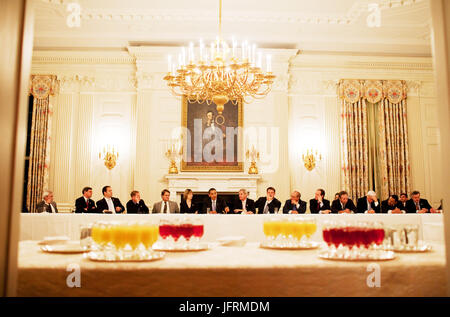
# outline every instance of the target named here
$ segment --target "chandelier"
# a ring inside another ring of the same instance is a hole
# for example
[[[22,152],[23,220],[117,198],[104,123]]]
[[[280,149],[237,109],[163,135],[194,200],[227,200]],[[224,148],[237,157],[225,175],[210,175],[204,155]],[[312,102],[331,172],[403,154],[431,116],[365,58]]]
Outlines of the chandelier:
[[[266,55],[265,60],[266,73],[263,69],[263,59],[262,52],[256,50],[256,45],[244,40],[239,48],[237,41],[233,37],[231,47],[221,37],[222,17],[222,0],[219,0],[219,35],[211,44],[208,49],[200,38],[198,47],[194,49],[194,45],[191,41],[188,47],[182,47],[177,61],[168,55],[168,72],[164,79],[174,95],[179,96],[186,96],[189,102],[212,103],[216,104],[218,113],[222,114],[225,104],[231,101],[235,106],[240,99],[248,104],[249,98],[262,99],[269,93],[276,76],[272,74],[271,61],[271,55]]]

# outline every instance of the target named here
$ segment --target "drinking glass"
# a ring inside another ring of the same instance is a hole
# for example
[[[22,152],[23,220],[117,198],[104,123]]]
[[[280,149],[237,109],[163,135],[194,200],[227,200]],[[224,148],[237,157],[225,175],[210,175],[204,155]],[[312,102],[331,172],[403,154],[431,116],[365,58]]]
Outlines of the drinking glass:
[[[201,239],[204,233],[204,225],[202,220],[200,217],[196,217],[192,219],[193,229],[193,237],[192,239],[194,247],[198,247]]]
[[[159,234],[161,237],[163,241],[162,242],[164,248],[166,248],[170,245],[172,244],[171,238],[171,234],[173,230],[173,225],[171,220],[167,219],[161,218],[159,224]]]
[[[304,222],[303,223],[304,227],[304,231],[306,238],[306,244],[309,246],[311,243],[311,236],[315,233],[317,229],[316,220],[314,217],[306,217],[308,218],[304,218]]]
[[[92,224],[87,224],[89,225],[81,225],[80,228],[80,243],[81,247],[85,249],[89,249],[91,248],[93,243],[92,234]]]
[[[180,239],[181,247],[185,249],[189,248],[192,245],[188,242],[190,242],[191,238],[193,235],[193,226],[192,222],[190,218],[184,217],[179,224],[178,227],[180,233],[180,237],[182,237],[185,239]]]

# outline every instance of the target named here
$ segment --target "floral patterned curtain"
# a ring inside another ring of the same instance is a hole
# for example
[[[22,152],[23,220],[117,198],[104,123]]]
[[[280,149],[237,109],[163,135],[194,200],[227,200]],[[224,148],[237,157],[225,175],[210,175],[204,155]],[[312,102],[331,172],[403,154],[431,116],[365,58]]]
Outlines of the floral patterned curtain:
[[[27,209],[31,212],[36,212],[36,205],[42,198],[43,192],[48,189],[49,164],[50,152],[51,118],[52,112],[50,102],[50,96],[55,94],[58,88],[58,82],[55,75],[31,75],[30,93],[33,95],[33,108],[30,141],[30,154],[27,190]]]
[[[366,102],[376,104],[377,108],[378,127],[377,132],[377,162],[372,163],[378,170],[374,174],[379,176],[379,180],[382,200],[386,198],[391,194],[399,194],[403,192],[409,192],[410,186],[410,170],[406,113],[406,87],[404,81],[363,80],[341,80],[339,86],[339,94],[342,101],[342,127],[341,131],[342,147],[342,187],[349,192],[349,196],[353,199],[364,196],[369,189],[369,173],[368,169],[369,163],[368,156],[367,107]],[[376,118],[369,118],[370,121]]]

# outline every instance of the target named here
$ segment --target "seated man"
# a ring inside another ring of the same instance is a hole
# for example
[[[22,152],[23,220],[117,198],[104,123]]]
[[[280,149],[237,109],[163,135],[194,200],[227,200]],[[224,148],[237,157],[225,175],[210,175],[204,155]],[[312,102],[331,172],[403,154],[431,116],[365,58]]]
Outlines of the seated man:
[[[347,213],[353,213],[356,211],[356,207],[351,199],[348,198],[348,193],[345,191],[341,191],[339,194],[339,199],[334,201],[333,202],[331,207],[332,213],[340,213],[338,214]]]
[[[112,197],[113,194],[112,189],[110,186],[104,186],[102,190],[102,191],[104,198],[98,201],[97,202],[97,213],[123,213],[125,209],[125,207],[123,206],[118,198]]]
[[[170,201],[170,191],[166,189],[165,189],[161,192],[161,196],[162,200],[158,202],[153,205],[152,213],[168,213],[166,214],[173,213],[180,213],[179,207],[177,203],[173,201]]]
[[[255,204],[253,200],[248,198],[248,193],[246,189],[241,189],[239,192],[239,198],[234,204],[234,208],[233,212],[235,213],[248,214],[252,214],[256,213]]]
[[[149,209],[146,205],[144,201],[140,199],[140,195],[139,191],[132,191],[130,195],[132,199],[128,201],[126,205],[126,209],[128,214],[149,214]]]
[[[277,213],[281,207],[281,202],[277,199],[275,197],[276,190],[272,187],[268,187],[266,190],[266,197],[260,197],[255,203],[255,207],[258,208],[258,213],[260,214],[265,213],[263,214],[272,213]]]
[[[94,200],[91,199],[93,193],[91,187],[84,187],[82,190],[82,196],[78,198],[75,202],[75,213],[96,213],[96,206]]]
[[[382,213],[395,214],[400,214],[405,213],[404,211],[400,210],[399,206],[398,197],[397,195],[390,195],[389,198],[381,202],[381,211]]]
[[[433,213],[437,213],[437,211],[430,205],[426,199],[421,199],[420,196],[420,192],[418,191],[413,191],[411,194],[411,198],[406,204],[406,212],[409,213],[426,213],[430,212]]]
[[[315,193],[315,198],[310,200],[309,205],[310,203],[310,210],[311,214],[317,213],[324,214],[329,214],[331,211],[330,203],[329,200],[325,199],[324,200],[325,192],[323,189],[317,189]]]
[[[380,213],[380,206],[375,192],[373,191],[369,191],[366,196],[358,199],[357,204],[357,213]]]
[[[36,211],[39,213],[45,212],[52,213],[58,213],[57,205],[55,201],[53,201],[54,196],[52,191],[47,191],[43,193],[43,200],[36,205]]]
[[[406,206],[408,199],[408,195],[405,193],[401,193],[400,198],[398,204],[398,206],[400,210],[406,212]]]
[[[216,214],[220,213],[223,214],[227,214],[230,210],[225,201],[220,198],[217,197],[217,192],[215,188],[211,188],[208,192],[208,196],[210,196],[204,201],[203,208],[203,213]]]
[[[306,211],[306,202],[301,200],[301,196],[300,192],[296,191],[291,192],[291,197],[288,201],[287,199],[283,208],[283,213],[296,214],[302,213],[303,215]]]

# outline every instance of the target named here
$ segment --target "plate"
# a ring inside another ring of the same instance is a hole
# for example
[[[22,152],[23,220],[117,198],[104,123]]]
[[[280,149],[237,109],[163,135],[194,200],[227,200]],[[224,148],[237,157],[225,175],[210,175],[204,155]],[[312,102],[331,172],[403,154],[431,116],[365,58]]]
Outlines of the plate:
[[[38,242],[38,245],[50,245],[59,244],[63,244],[70,241],[70,238],[66,236],[55,236],[53,237],[46,237],[41,241]]]
[[[363,257],[349,257],[345,258],[341,255],[343,254],[338,255],[334,252],[331,252],[327,250],[326,251],[320,252],[318,256],[319,258],[328,260],[341,261],[355,262],[364,261],[386,261],[395,259],[395,253],[392,251],[379,250],[372,254],[368,254],[367,256]]]
[[[156,242],[152,247],[153,250],[156,251],[177,252],[189,252],[204,251],[209,249],[211,247],[206,243],[200,243],[195,246],[181,247],[177,246],[171,247],[160,242]]]
[[[88,249],[81,246],[79,242],[74,242],[70,243],[68,242],[64,244],[48,245],[42,245],[40,249],[44,252],[51,253],[68,254],[72,254],[83,253],[89,251]]]
[[[320,243],[314,242],[309,242],[308,244],[297,246],[275,246],[268,244],[266,242],[260,243],[260,245],[261,248],[278,250],[310,250],[318,248],[320,245]]]
[[[411,246],[393,247],[387,248],[384,250],[392,251],[400,253],[421,253],[428,252],[432,250],[432,246],[430,245],[424,244],[420,244],[417,246]]]
[[[131,254],[127,255],[127,254],[120,258],[109,252],[97,251],[90,251],[86,256],[89,260],[99,262],[147,262],[159,260],[164,258],[165,254],[164,252],[146,252],[145,254],[141,254],[140,257],[135,257]]]

